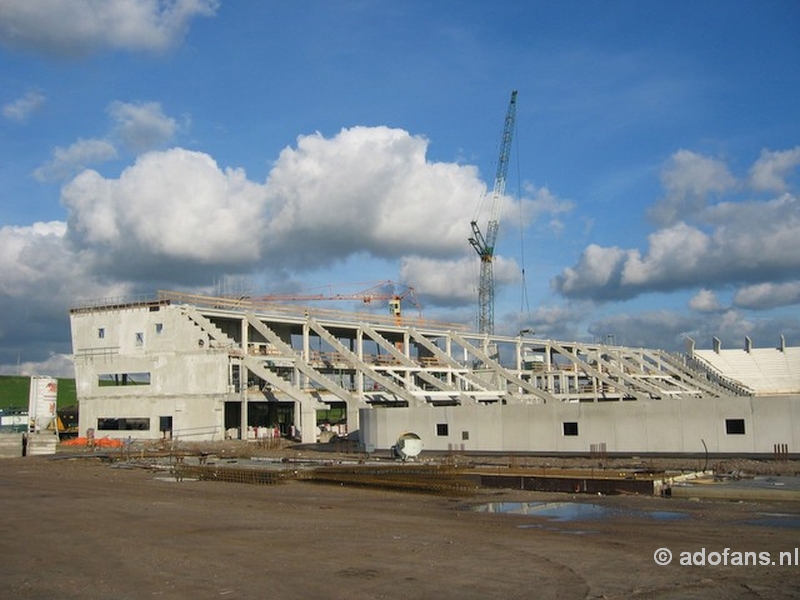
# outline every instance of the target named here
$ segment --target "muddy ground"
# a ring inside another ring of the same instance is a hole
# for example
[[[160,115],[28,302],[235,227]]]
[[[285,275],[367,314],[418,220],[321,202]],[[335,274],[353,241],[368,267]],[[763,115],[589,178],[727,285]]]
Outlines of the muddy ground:
[[[722,502],[630,496],[595,497],[498,490],[476,491],[475,495],[452,497],[294,481],[277,485],[253,485],[207,481],[173,481],[163,472],[95,459],[34,457],[0,460],[0,597],[27,599],[107,599],[302,598],[362,599],[613,598],[800,598],[800,564],[731,566],[734,552],[769,552],[770,562],[800,546],[800,502]],[[530,515],[508,515],[470,510],[487,502],[539,502],[543,501],[582,502],[616,509],[609,518],[559,522]],[[705,548],[707,563],[729,547],[728,565],[680,566],[681,553],[700,553]],[[654,552],[666,547],[674,554],[671,565],[655,565]]]

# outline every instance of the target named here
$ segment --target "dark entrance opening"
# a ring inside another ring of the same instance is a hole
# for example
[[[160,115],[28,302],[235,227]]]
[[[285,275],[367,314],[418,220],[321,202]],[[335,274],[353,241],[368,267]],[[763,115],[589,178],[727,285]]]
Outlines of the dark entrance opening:
[[[247,427],[270,428],[278,428],[282,436],[290,435],[291,427],[294,423],[294,402],[247,402]],[[224,427],[226,431],[230,429],[239,429],[241,425],[241,402],[225,402],[224,413]]]
[[[248,427],[255,427],[278,428],[280,432],[281,436],[289,435],[291,427],[294,423],[294,402],[248,402]]]
[[[172,416],[159,416],[159,430],[162,434],[162,439],[171,439],[173,430],[173,420]]]

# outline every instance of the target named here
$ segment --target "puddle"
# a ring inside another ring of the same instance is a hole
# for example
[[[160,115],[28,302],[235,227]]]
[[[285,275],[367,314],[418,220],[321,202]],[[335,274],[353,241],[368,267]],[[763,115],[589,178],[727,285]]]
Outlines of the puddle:
[[[758,518],[745,521],[745,524],[783,529],[800,529],[800,515],[796,514],[782,513],[758,513]]]
[[[582,530],[562,529],[558,527],[546,526],[539,524],[535,524],[530,523],[517,526],[518,529],[539,529],[545,531],[551,531],[569,535],[585,535],[597,533],[597,531],[587,530]]]
[[[690,517],[686,513],[670,511],[650,511],[626,510],[589,503],[561,502],[494,502],[477,506],[474,510],[478,512],[542,517],[552,521],[561,522],[595,520],[600,520],[614,518],[629,518],[650,519],[660,521],[666,521],[683,519]]]

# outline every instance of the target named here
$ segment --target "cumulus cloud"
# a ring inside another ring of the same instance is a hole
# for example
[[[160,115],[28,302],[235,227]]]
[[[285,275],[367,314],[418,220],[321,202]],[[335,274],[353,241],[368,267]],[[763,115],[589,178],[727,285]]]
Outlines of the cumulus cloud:
[[[310,270],[345,261],[357,255],[390,260],[408,259],[418,273],[422,267],[411,256],[433,261],[457,261],[470,252],[467,241],[469,226],[464,207],[475,203],[485,189],[474,167],[426,161],[427,140],[397,129],[358,127],[344,130],[328,139],[318,134],[300,137],[296,146],[281,152],[265,183],[251,182],[242,170],[221,167],[208,155],[178,148],[143,154],[115,180],[86,169],[63,187],[62,201],[69,211],[69,238],[79,247],[99,253],[108,264],[143,277],[171,269],[187,277],[209,268],[281,272]],[[500,284],[510,278],[511,267],[499,257],[495,271]],[[508,214],[519,215],[519,204],[504,196]],[[423,263],[436,270],[433,262]]]
[[[649,237],[646,251],[589,245],[576,264],[567,268],[553,280],[553,287],[566,297],[600,300],[632,298],[647,292],[668,291],[698,287],[711,289],[724,285],[749,285],[792,278],[800,271],[800,198],[788,192],[769,200],[732,200],[690,210],[694,222],[678,221],[653,232]],[[727,187],[727,169],[712,168],[718,185],[694,186],[693,190],[714,189],[721,191]]]
[[[282,258],[291,268],[306,268],[335,262],[356,252],[364,252],[374,257],[391,258],[415,254],[439,258],[451,257],[464,252],[469,224],[464,207],[473,205],[485,190],[475,168],[449,163],[431,163],[426,160],[427,140],[414,136],[402,130],[383,127],[356,127],[345,129],[329,140],[318,134],[298,138],[297,148],[287,148],[280,155],[268,178],[269,224],[264,236],[272,250],[281,252]],[[503,202],[510,205],[511,199],[503,198]]]
[[[34,91],[29,91],[23,96],[2,106],[2,113],[5,118],[22,123],[26,122],[31,114],[41,108],[45,101],[45,97],[41,93]]]
[[[124,147],[136,154],[155,149],[172,139],[178,128],[177,122],[172,118],[165,115],[160,104],[156,102],[128,103],[116,101],[112,103],[108,109],[109,114],[115,123],[114,134],[121,142]]]
[[[717,296],[713,291],[707,289],[703,289],[690,299],[689,305],[691,309],[700,312],[715,312],[721,309],[722,306]]]
[[[27,359],[21,363],[23,373],[37,370],[36,364],[26,362],[33,357],[48,361],[46,370],[38,370],[40,374],[68,374],[68,367],[58,356],[71,352],[68,321],[65,317],[70,304],[88,299],[115,296],[120,297],[129,295],[131,287],[127,282],[101,280],[94,276],[92,254],[74,250],[67,239],[67,224],[59,221],[35,223],[29,226],[6,226],[0,228],[0,282],[0,311],[4,316],[0,326],[0,364],[15,365],[13,372],[18,373],[16,365],[20,358]]]
[[[28,307],[35,305],[63,309],[65,299],[84,299],[117,294],[129,289],[127,283],[113,282],[97,283],[92,275],[93,256],[71,246],[67,238],[68,226],[63,221],[36,222],[29,226],[7,226],[0,228],[0,246],[4,249],[0,263],[0,278],[4,283],[0,292],[0,297],[7,299],[24,299]]]
[[[0,42],[5,46],[60,56],[81,56],[104,48],[134,51],[164,51],[178,43],[183,37],[192,19],[198,16],[213,16],[219,4],[218,0],[36,0],[5,0],[0,11]]]
[[[616,247],[605,248],[595,244],[590,244],[583,252],[577,264],[573,267],[568,267],[558,276],[553,280],[552,285],[556,290],[568,297],[579,298],[610,299],[616,297],[624,297],[626,292],[620,284],[622,273],[628,261],[640,261],[637,250],[626,250]]]
[[[599,319],[592,323],[588,329],[590,336],[599,342],[608,342],[618,345],[647,348],[659,348],[676,349],[681,347],[687,334],[693,333],[697,334],[698,326],[703,322],[698,318],[671,311],[650,311],[633,314],[624,314],[614,315]]]
[[[537,306],[533,311],[525,312],[521,311],[509,316],[509,320],[503,322],[506,332],[513,335],[524,329],[533,330],[532,337],[566,340],[576,340],[585,338],[580,327],[590,310],[590,304],[579,302],[570,302],[565,304]]]
[[[790,150],[782,151],[771,151],[763,149],[759,158],[750,170],[750,185],[757,190],[781,193],[786,191],[788,187],[785,178],[790,172],[800,164],[800,147],[796,147]]]
[[[478,284],[478,259],[476,255],[449,260],[445,260],[415,256],[405,257],[400,260],[400,276],[403,281],[414,282],[414,286],[423,298],[426,304],[451,307],[468,305],[476,303]],[[520,267],[514,260],[498,255],[494,260],[493,269],[496,288],[519,282],[521,277]]]
[[[66,148],[57,147],[54,151],[52,160],[38,168],[34,172],[34,177],[41,181],[56,181],[65,179],[90,166],[117,158],[117,151],[113,144],[105,140],[99,139],[93,139],[85,140],[81,139]]]
[[[669,225],[679,219],[703,209],[706,205],[709,195],[723,193],[732,189],[737,185],[737,181],[722,161],[704,156],[687,150],[680,150],[674,154],[662,170],[661,179],[662,185],[666,192],[666,196],[648,210],[648,214],[658,225]]]
[[[33,176],[40,181],[58,181],[68,179],[84,169],[118,158],[117,147],[112,140],[116,140],[126,149],[135,154],[139,154],[159,147],[172,139],[179,128],[176,120],[165,115],[159,103],[155,102],[129,103],[117,101],[111,103],[107,110],[114,124],[107,138],[85,140],[81,139],[65,148],[55,147],[52,159],[35,170]]]
[[[249,181],[241,169],[222,169],[206,154],[179,149],[148,153],[141,156],[116,179],[106,179],[94,171],[85,171],[62,188],[62,201],[69,210],[70,236],[78,246],[102,253],[109,264],[125,265],[135,261],[138,270],[152,274],[172,263],[196,262],[205,265],[232,265],[243,261],[250,267],[259,259],[261,241],[266,225],[264,213],[265,199],[264,186]]]
[[[34,361],[26,361],[13,365],[8,364],[4,365],[0,364],[0,375],[33,376],[49,376],[56,377],[75,378],[73,358],[71,354],[64,354],[51,352],[45,360],[33,362]]]
[[[738,290],[734,297],[734,305],[741,308],[756,309],[767,309],[782,306],[788,306],[800,303],[800,281],[790,281],[792,282],[778,283],[768,282],[744,287]]]

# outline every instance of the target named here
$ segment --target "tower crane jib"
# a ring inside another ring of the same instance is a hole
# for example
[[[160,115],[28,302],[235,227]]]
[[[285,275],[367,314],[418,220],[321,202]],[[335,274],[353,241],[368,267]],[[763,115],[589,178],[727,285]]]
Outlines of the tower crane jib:
[[[499,228],[500,208],[501,199],[504,194],[516,116],[516,101],[517,91],[512,91],[509,105],[506,113],[501,140],[499,157],[493,189],[488,223],[485,236],[476,221],[471,221],[472,235],[468,240],[475,249],[481,260],[479,287],[479,314],[478,323],[479,331],[483,333],[494,333],[494,276],[493,269],[494,253]]]

